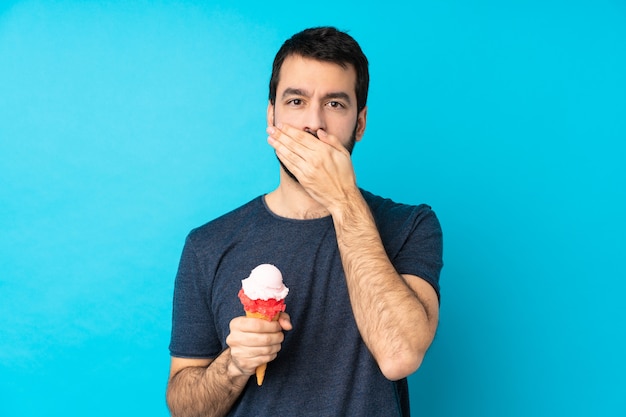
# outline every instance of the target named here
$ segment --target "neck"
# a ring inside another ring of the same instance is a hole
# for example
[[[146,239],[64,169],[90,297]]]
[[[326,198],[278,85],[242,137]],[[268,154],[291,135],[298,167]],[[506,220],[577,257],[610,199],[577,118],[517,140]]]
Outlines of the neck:
[[[328,210],[311,197],[304,189],[301,185],[288,176],[281,170],[280,184],[276,189],[265,196],[265,201],[269,209],[278,216],[294,219],[315,219],[325,217],[329,215]]]

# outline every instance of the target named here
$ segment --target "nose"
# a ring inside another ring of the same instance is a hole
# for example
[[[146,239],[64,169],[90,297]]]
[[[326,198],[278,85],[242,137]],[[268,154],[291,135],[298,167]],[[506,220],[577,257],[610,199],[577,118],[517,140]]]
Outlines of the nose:
[[[317,137],[316,133],[318,129],[326,129],[322,107],[318,105],[310,105],[306,110],[304,115],[303,126],[303,130],[307,132],[312,134]]]

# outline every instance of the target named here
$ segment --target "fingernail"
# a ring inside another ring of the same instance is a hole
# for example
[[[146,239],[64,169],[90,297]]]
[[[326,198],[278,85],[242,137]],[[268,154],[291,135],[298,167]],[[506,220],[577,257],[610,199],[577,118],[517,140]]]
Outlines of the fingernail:
[[[271,135],[272,134],[275,132],[275,128],[272,126],[268,126],[266,130],[267,133]]]

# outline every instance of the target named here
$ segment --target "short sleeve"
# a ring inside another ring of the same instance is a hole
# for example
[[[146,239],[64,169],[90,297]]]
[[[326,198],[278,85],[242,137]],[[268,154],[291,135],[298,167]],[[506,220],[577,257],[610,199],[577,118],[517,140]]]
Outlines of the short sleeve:
[[[188,236],[184,246],[175,281],[172,316],[172,328],[170,346],[170,354],[175,357],[196,358],[212,358],[218,355],[221,350],[221,346],[213,322],[213,315],[208,303],[208,278],[204,272],[197,255],[192,237]]]
[[[442,230],[438,219],[434,212],[427,206],[420,206],[415,218],[412,230],[408,235],[394,261],[400,273],[406,273],[416,275],[430,283],[436,291],[438,297],[440,297],[439,279],[441,270],[443,266],[443,243]]]

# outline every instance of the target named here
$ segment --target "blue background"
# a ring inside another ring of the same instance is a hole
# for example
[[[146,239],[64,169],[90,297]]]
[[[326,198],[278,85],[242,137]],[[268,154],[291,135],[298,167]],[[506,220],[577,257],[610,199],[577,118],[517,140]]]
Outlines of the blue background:
[[[284,39],[305,27],[327,24],[350,30],[372,62],[368,130],[353,154],[360,186],[406,203],[428,202],[436,210],[445,231],[445,249],[440,330],[423,366],[410,379],[413,414],[424,416],[626,416],[626,313],[623,300],[626,289],[626,4],[622,1],[441,1],[371,3],[217,2],[25,1],[2,3],[0,13],[0,416],[167,416],[163,399],[169,364],[168,346],[173,278],[187,231],[278,185],[278,165],[264,133],[268,82],[273,56]]]

